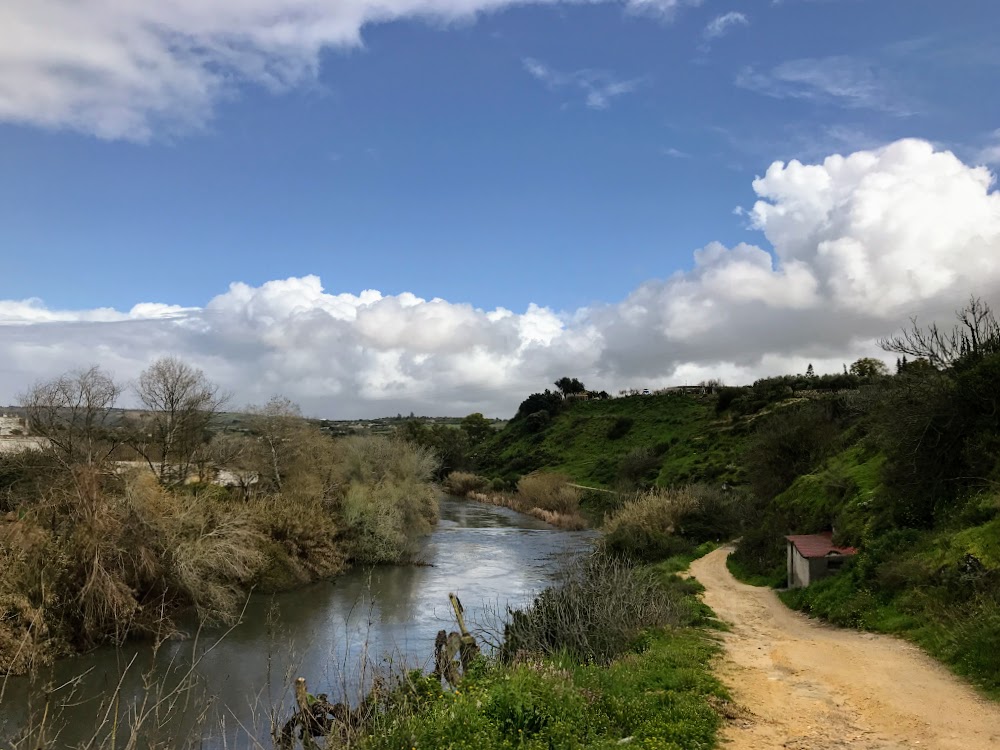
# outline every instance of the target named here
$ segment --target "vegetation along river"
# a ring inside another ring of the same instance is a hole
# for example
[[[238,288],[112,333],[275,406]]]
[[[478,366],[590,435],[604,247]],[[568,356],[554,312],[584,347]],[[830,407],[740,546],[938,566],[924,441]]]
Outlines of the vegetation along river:
[[[129,705],[140,712],[144,696],[148,705],[169,692],[197,659],[195,685],[162,702],[160,722],[152,713],[143,726],[148,740],[202,736],[207,747],[220,747],[219,734],[267,737],[273,715],[280,722],[290,713],[290,685],[296,676],[305,676],[311,692],[357,701],[360,685],[388,655],[395,663],[431,669],[436,632],[457,629],[447,595],[454,591],[463,603],[470,626],[498,626],[493,614],[526,603],[545,586],[558,566],[589,548],[593,533],[558,531],[540,521],[503,508],[443,498],[439,525],[423,542],[418,565],[357,568],[340,577],[291,592],[250,598],[240,624],[219,641],[222,630],[212,630],[191,638],[166,641],[159,649],[140,643],[120,649],[104,649],[59,662],[32,685],[26,678],[8,678],[0,704],[0,746],[5,746],[43,713],[46,687],[58,687],[82,674],[80,681],[52,693],[46,735],[61,727],[58,746],[75,746],[88,740],[120,681],[119,714]],[[159,687],[151,691],[142,686],[150,674]]]

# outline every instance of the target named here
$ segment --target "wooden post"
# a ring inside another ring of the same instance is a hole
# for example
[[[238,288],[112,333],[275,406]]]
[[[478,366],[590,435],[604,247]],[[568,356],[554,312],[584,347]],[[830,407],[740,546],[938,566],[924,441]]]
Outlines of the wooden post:
[[[301,729],[301,737],[304,750],[318,750],[318,746],[314,740],[312,732],[313,719],[305,677],[298,677],[295,682],[295,698],[299,713],[299,721]]]

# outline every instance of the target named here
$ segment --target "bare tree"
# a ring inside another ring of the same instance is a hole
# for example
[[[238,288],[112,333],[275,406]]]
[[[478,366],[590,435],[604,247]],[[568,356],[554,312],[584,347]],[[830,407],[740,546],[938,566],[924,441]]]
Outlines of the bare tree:
[[[208,457],[213,467],[226,474],[219,474],[219,479],[232,486],[239,488],[245,500],[249,500],[260,479],[259,460],[260,449],[258,440],[243,433],[226,432],[214,436],[208,447]]]
[[[938,370],[950,369],[960,358],[970,355],[975,356],[995,351],[1000,347],[1000,326],[988,304],[980,298],[972,297],[963,309],[956,311],[958,322],[950,331],[940,329],[935,322],[923,328],[919,326],[915,317],[911,319],[911,328],[891,337],[880,339],[879,343],[883,350],[926,360]]]
[[[207,441],[207,433],[213,418],[226,403],[227,397],[219,392],[218,386],[207,379],[201,370],[194,368],[175,357],[164,357],[151,364],[141,375],[135,389],[139,400],[150,412],[142,417],[133,444],[164,484],[183,483],[199,450]]]
[[[301,447],[299,438],[306,425],[299,406],[283,396],[273,396],[264,407],[249,407],[248,411],[251,416],[249,425],[252,432],[259,440],[267,467],[267,475],[276,490],[281,492],[284,476],[290,462]]]
[[[115,427],[112,411],[123,389],[106,373],[96,366],[84,370],[72,371],[50,381],[36,383],[31,389],[18,398],[26,413],[29,431],[47,439],[65,463],[73,465],[83,464],[93,466],[103,463],[121,441],[121,434]]]

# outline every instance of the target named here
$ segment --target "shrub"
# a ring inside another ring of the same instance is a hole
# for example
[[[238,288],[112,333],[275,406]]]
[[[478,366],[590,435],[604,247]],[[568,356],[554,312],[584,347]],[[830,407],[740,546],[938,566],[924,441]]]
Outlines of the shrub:
[[[642,487],[653,481],[662,464],[662,459],[655,451],[645,447],[634,449],[623,457],[618,467],[617,476],[619,483],[627,488]]]
[[[398,562],[413,552],[417,538],[431,530],[438,517],[438,492],[430,482],[438,463],[429,449],[400,440],[377,436],[364,438],[348,438],[341,444],[340,484],[345,488],[341,507],[349,558],[374,563]]]
[[[635,495],[629,500],[605,523],[602,544],[608,552],[635,560],[649,562],[688,552],[694,545],[679,535],[680,520],[697,509],[698,498],[690,487],[676,489],[655,489]]]
[[[724,387],[719,389],[715,408],[717,413],[721,413],[727,410],[734,401],[745,393],[748,389],[741,387]]]
[[[838,435],[837,427],[827,412],[821,405],[809,403],[785,408],[762,420],[749,443],[746,456],[746,462],[749,480],[755,494],[764,499],[771,499],[787,488],[797,476],[807,473],[832,450]]]
[[[634,422],[632,418],[624,416],[620,416],[613,422],[606,433],[606,437],[610,440],[616,440],[622,438],[630,432],[633,426]]]
[[[551,416],[549,412],[544,410],[539,410],[528,415],[525,420],[526,427],[529,432],[539,432],[545,429],[551,423]]]
[[[754,515],[750,496],[744,489],[723,489],[713,486],[700,484],[691,486],[687,489],[693,496],[694,502],[691,506],[681,512],[677,520],[677,533],[696,543],[711,541],[724,541],[737,536]]]
[[[548,655],[565,652],[577,660],[604,663],[633,648],[636,639],[647,628],[681,625],[685,610],[678,598],[665,588],[650,570],[633,568],[621,559],[602,554],[594,554],[563,570],[556,582],[540,594],[529,607],[512,613],[512,618],[506,629],[503,654],[509,658],[520,652]]]
[[[482,490],[487,484],[487,480],[480,476],[469,472],[453,471],[447,476],[442,485],[443,492],[458,497],[466,497],[470,492]]]
[[[577,488],[569,486],[569,478],[563,474],[537,472],[521,478],[517,485],[519,495],[525,506],[562,514],[574,514],[579,510],[580,492]]]
[[[257,583],[262,591],[275,591],[291,587],[317,579],[331,577],[344,570],[346,551],[340,539],[340,528],[335,519],[334,510],[329,503],[319,499],[286,495],[255,498],[248,506],[254,517],[256,526],[264,537],[262,549],[266,560]]]

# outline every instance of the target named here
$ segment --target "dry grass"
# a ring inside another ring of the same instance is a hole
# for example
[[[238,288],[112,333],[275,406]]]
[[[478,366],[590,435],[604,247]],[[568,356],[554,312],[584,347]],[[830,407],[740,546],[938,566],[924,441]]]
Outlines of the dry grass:
[[[556,527],[566,530],[581,530],[587,528],[588,524],[579,512],[578,507],[569,512],[561,512],[553,510],[549,510],[535,506],[534,502],[519,494],[499,492],[484,492],[472,491],[467,494],[468,499],[500,507],[504,507],[536,518]]]
[[[545,510],[540,508],[532,508],[526,512],[532,516],[563,530],[575,531],[587,528],[586,521],[578,514],[563,514]]]
[[[535,472],[520,479],[517,486],[519,495],[525,507],[539,509],[563,515],[571,515],[579,512],[580,490],[569,485],[569,477],[561,474],[541,472]]]
[[[680,520],[686,515],[696,510],[698,506],[697,496],[689,487],[667,489],[659,488],[636,494],[630,499],[605,522],[602,546],[611,553],[643,561],[651,561],[665,558],[677,553],[690,542],[675,536]]]
[[[467,497],[469,493],[481,491],[487,484],[487,480],[485,478],[470,472],[452,471],[445,479],[442,485],[443,491],[447,494],[458,497]]]
[[[248,590],[256,585],[269,590],[285,589],[341,572],[349,559],[370,562],[399,562],[412,554],[418,537],[431,530],[438,517],[438,492],[431,480],[437,459],[424,449],[386,438],[349,439],[338,444],[322,436],[307,441],[281,466],[282,491],[265,495],[205,485],[165,488],[147,471],[121,473],[92,466],[46,464],[26,473],[23,494],[3,498],[15,512],[0,516],[0,673],[25,672],[57,656],[105,643],[120,643],[132,634],[162,636],[171,632],[173,619],[184,610],[195,610],[203,622],[231,622]]]
[[[635,639],[646,629],[681,624],[685,611],[678,600],[679,596],[664,587],[651,570],[634,568],[620,559],[595,553],[562,570],[553,585],[542,592],[529,607],[513,613],[506,631],[505,656],[512,657],[519,652],[549,656],[565,652],[580,661],[605,663],[631,648]]]

